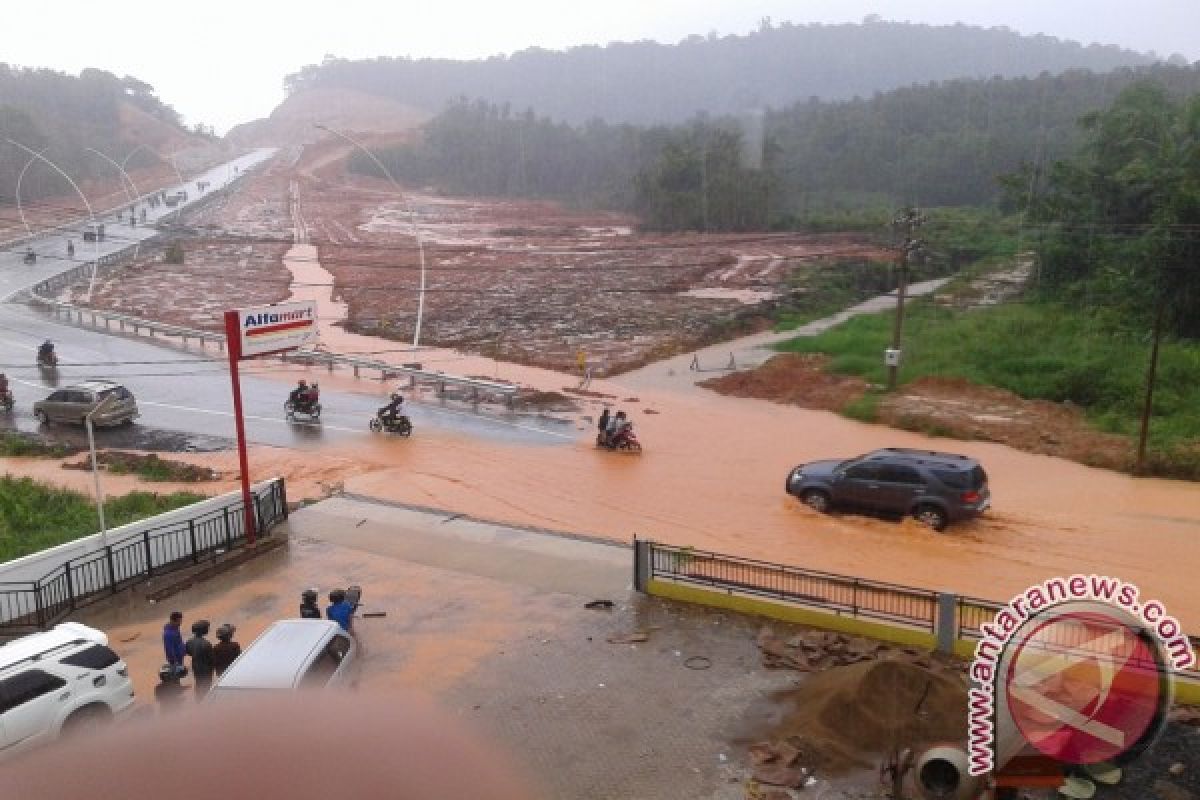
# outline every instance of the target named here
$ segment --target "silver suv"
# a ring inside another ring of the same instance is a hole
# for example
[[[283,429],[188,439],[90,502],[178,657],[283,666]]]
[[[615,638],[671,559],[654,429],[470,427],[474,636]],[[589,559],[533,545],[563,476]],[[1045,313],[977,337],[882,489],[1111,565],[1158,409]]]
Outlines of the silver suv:
[[[107,636],[102,632],[77,623],[63,623],[48,631],[23,637],[0,647],[0,760],[64,735],[83,731],[112,720],[114,716],[130,708],[134,700],[134,691],[125,663],[107,645]]]
[[[991,505],[986,472],[975,459],[958,454],[902,448],[884,448],[856,458],[813,462],[796,467],[787,476],[785,490],[817,511],[825,512],[837,506],[893,515],[911,515],[934,530],[941,531],[951,522],[970,518],[982,513]]]
[[[91,380],[60,389],[33,405],[33,414],[38,421],[45,424],[51,421],[84,424],[86,416],[104,403],[104,407],[91,418],[95,426],[113,426],[121,424],[131,424],[139,412],[134,396],[127,388],[114,382],[105,380]]]

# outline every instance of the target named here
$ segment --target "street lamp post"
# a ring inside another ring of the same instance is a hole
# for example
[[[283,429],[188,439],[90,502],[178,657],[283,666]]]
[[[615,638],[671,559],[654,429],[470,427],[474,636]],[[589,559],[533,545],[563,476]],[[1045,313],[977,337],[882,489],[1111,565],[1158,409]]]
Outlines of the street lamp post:
[[[33,157],[44,162],[64,178],[73,188],[83,202],[93,226],[97,225],[94,213],[86,197],[77,184],[71,179],[69,175],[53,162],[40,153],[33,150],[25,145],[10,138],[4,140],[28,153]],[[93,269],[86,299],[90,301],[94,288],[98,266],[99,235],[96,235],[93,240]]]
[[[21,197],[21,188],[24,177],[29,167],[38,160],[36,156],[30,158],[23,167],[18,176],[16,183],[15,196],[18,212],[22,223],[25,228],[28,235],[33,237],[33,231],[26,218],[23,212],[23,207]],[[39,151],[38,155],[42,154],[50,147],[48,146]]]
[[[419,230],[416,225],[414,211],[403,190],[390,171],[366,146],[349,135],[319,123],[314,123],[315,127],[341,138],[360,150],[379,168],[390,182],[407,207],[410,224],[418,249],[420,268],[420,281],[418,307],[413,343],[413,349],[419,348],[426,288],[426,262],[423,245]]]
[[[127,181],[133,192],[131,199],[134,205],[131,211],[131,227],[134,222],[137,201],[141,194],[136,185],[123,166],[104,153],[92,147],[88,147],[84,149],[100,157],[108,162],[117,169],[125,181]],[[135,241],[134,259],[137,259],[140,249],[140,240]],[[122,186],[124,191],[129,193],[123,182]]]
[[[114,399],[115,395],[110,393],[90,412],[84,416],[88,439],[92,470],[95,488],[97,509],[100,527],[101,547],[107,547],[107,534],[104,510],[104,498],[99,477],[96,451],[94,438],[92,416],[103,409]]]

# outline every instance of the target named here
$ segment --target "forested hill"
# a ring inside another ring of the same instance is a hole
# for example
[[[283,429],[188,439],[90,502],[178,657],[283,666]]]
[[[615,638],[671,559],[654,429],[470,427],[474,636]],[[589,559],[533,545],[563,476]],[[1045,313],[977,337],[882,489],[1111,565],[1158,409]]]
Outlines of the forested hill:
[[[681,125],[645,127],[594,122],[579,127],[477,101],[455,103],[425,125],[421,139],[402,147],[380,150],[379,155],[402,180],[434,184],[451,193],[548,197],[583,206],[635,211],[647,227],[673,229],[748,230],[789,226],[816,213],[903,205],[993,205],[1004,193],[999,179],[1030,163],[1044,170],[1055,161],[1075,156],[1086,136],[1079,118],[1110,106],[1122,91],[1139,82],[1155,86],[1176,100],[1200,94],[1200,67],[1160,65],[1101,74],[1081,70],[1035,78],[961,80],[897,90],[847,102],[805,101],[757,118],[742,116],[695,118]],[[353,170],[376,175],[379,168],[358,153],[350,161]]]
[[[910,24],[869,19],[862,24],[823,25],[763,24],[758,31],[746,35],[692,36],[674,45],[644,41],[550,51],[538,48],[476,61],[397,58],[352,61],[332,58],[288,76],[285,83],[290,94],[310,88],[347,88],[379,95],[436,113],[461,96],[522,109],[531,108],[554,119],[579,123],[596,117],[611,123],[679,122],[701,111],[719,115],[767,107],[777,108],[812,97],[828,100],[847,99],[914,84],[968,77],[1029,76],[1081,67],[1099,72],[1151,62],[1147,56],[1113,46],[1087,46],[1042,35],[1024,36],[1008,29]]]
[[[19,68],[0,63],[0,203],[12,201],[17,175],[30,155],[3,140],[12,139],[41,152],[45,147],[47,156],[78,180],[111,173],[113,168],[85,149],[90,147],[115,157],[122,157],[139,144],[160,149],[167,138],[186,139],[189,134],[181,127],[179,115],[156,96],[152,86],[133,77],[120,78],[103,70],[85,69],[78,77],[47,69]],[[29,198],[63,190],[60,182],[44,170],[32,171],[23,187]],[[132,167],[155,158],[147,152],[140,152],[129,162]]]

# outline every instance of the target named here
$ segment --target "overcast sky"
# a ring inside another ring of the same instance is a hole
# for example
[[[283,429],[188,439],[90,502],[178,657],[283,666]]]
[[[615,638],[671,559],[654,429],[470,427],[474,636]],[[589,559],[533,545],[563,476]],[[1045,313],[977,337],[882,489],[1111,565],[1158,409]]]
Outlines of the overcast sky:
[[[1043,33],[1086,43],[1109,43],[1166,56],[1178,52],[1191,61],[1200,60],[1200,0],[819,0],[614,0],[585,4],[562,0],[499,0],[419,3],[408,0],[198,0],[136,3],[99,0],[3,0],[0,61],[27,66],[44,66],[75,73],[89,65],[147,81],[191,123],[213,124],[221,134],[236,123],[267,115],[283,98],[282,79],[286,74],[331,54],[348,58],[406,55],[475,58],[538,46],[552,50],[578,44],[644,39],[675,42],[693,33],[746,33],[764,17],[796,23],[857,21],[874,12],[887,19],[946,24],[1003,25],[1023,33]]]

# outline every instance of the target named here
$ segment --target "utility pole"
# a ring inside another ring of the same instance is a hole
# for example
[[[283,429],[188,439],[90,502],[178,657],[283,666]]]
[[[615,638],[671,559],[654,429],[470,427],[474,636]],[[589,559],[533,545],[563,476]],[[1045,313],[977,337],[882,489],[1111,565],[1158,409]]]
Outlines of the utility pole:
[[[1153,340],[1141,418],[1135,468],[1135,473],[1139,474],[1143,472],[1147,445],[1149,425],[1152,409],[1153,396],[1159,355],[1161,336],[1166,307],[1165,299],[1160,292],[1153,333]]]
[[[905,299],[908,280],[908,267],[911,261],[916,261],[924,256],[924,242],[916,236],[917,232],[926,219],[917,208],[908,208],[896,214],[892,222],[893,230],[903,229],[904,238],[898,257],[898,272],[897,305],[895,314],[891,347],[885,351],[885,364],[888,369],[888,391],[895,390],[900,362]]]

